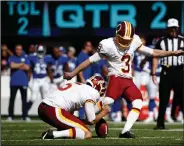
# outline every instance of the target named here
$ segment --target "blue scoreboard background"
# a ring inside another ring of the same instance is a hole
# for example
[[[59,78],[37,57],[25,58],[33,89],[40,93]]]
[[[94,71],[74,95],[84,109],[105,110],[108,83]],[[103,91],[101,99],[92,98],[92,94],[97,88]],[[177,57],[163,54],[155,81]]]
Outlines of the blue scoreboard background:
[[[127,2],[124,1],[120,2],[77,2],[42,2],[20,1],[19,2],[13,1],[4,2],[1,3],[1,18],[2,36],[15,36],[38,37],[49,37],[72,36],[90,36],[110,36],[114,34],[114,30],[119,21],[128,20],[136,27],[136,31],[139,32],[146,33],[151,35],[160,32],[166,28],[167,19],[172,17],[178,19],[180,23],[180,29],[183,34],[184,30],[184,2],[179,1],[171,2],[156,2],[152,1],[148,2],[135,2],[131,1]]]

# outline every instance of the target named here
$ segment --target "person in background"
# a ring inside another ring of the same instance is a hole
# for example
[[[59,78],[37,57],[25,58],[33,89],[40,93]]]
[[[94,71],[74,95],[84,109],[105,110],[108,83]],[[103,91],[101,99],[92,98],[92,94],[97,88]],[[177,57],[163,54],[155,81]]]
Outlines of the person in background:
[[[66,53],[66,49],[62,46],[59,47],[60,53],[60,55],[67,58],[68,57]]]
[[[69,71],[68,60],[68,56],[67,58],[64,54],[64,57],[61,53],[61,49],[60,51],[59,47],[54,47],[52,52],[51,61],[51,66],[49,67],[50,69],[48,70],[52,70],[52,74],[50,75],[50,79],[51,78],[53,83],[57,85],[59,87],[61,87],[65,82],[65,80],[63,78],[63,71]]]
[[[17,91],[20,90],[22,101],[22,119],[26,121],[30,121],[30,119],[27,114],[27,96],[28,78],[28,71],[30,68],[30,63],[27,57],[24,57],[26,56],[22,54],[23,50],[23,49],[22,45],[19,44],[15,46],[15,55],[9,57],[9,58],[8,62],[11,69],[10,82],[10,96],[8,112],[8,121],[12,121],[13,120],[14,104]]]
[[[140,65],[141,71],[142,69],[141,76],[141,80],[140,84],[141,88],[145,86],[148,93],[148,97],[149,101],[148,110],[149,110],[147,119],[144,120],[144,123],[148,123],[152,122],[157,119],[158,113],[155,101],[155,99],[157,95],[158,89],[157,85],[154,84],[151,78],[151,73],[152,61],[152,57],[143,57],[145,58],[141,61]],[[155,48],[155,45],[159,38],[154,38],[151,45],[147,46],[151,48]],[[160,72],[161,70],[161,66],[159,66],[156,73],[157,77],[158,81],[159,79]]]
[[[82,50],[79,54],[77,58],[78,58],[77,62],[77,66],[79,65],[84,61],[90,57],[89,55],[92,51],[93,47],[91,42],[90,41],[86,41],[84,44],[84,48]],[[83,83],[87,82],[86,81],[86,79],[90,78],[92,75],[92,67],[91,65],[89,66],[85,69],[79,73],[79,81]],[[82,107],[79,111],[79,117],[82,119],[86,118],[85,117],[84,109]]]
[[[37,55],[36,50],[37,45],[32,44],[30,45],[29,46],[28,51],[28,55],[36,56]]]
[[[34,60],[35,56],[37,55],[36,50],[37,45],[31,44],[30,44],[28,48],[28,52],[27,56],[29,60]],[[33,85],[33,77],[30,71],[28,75],[29,75],[29,77],[28,90],[29,88],[31,92],[32,89],[31,88]]]
[[[158,85],[154,84],[151,78],[152,59],[152,58],[153,57],[145,57],[144,61],[143,59],[140,65],[143,71],[142,74],[142,80],[141,85],[146,86],[148,92],[149,102],[148,108],[149,108],[148,118],[143,122],[147,123],[152,122],[157,119],[158,115],[158,112],[155,101],[155,97],[157,96],[158,89]],[[169,102],[166,111],[166,119],[169,123],[173,123],[174,122],[171,117],[171,107]],[[160,79],[161,65],[159,64],[156,71],[157,81],[158,84],[160,80]],[[159,40],[159,38],[154,38],[151,45],[149,47],[154,49],[156,44]]]
[[[28,110],[32,107],[33,103],[35,102],[39,95],[40,94],[42,99],[44,98],[47,93],[49,89],[50,81],[48,77],[49,76],[49,72],[48,67],[50,64],[51,57],[49,56],[45,56],[46,52],[46,48],[44,46],[40,45],[39,44],[36,48],[36,56],[34,55],[33,54],[28,57],[30,61],[31,66],[30,71],[30,77],[32,74],[32,83],[30,88],[31,90],[31,99],[29,101],[27,106]]]
[[[13,54],[13,52],[12,51],[8,49],[7,45],[3,44],[1,46],[1,75],[9,75],[10,73],[10,71],[8,65],[8,60],[9,56],[12,56]]]
[[[175,95],[173,96],[178,99],[179,103],[183,113],[184,113],[184,92],[183,88],[184,86],[183,82],[184,76],[184,55],[179,55],[181,56],[171,56],[163,57],[160,61],[161,67],[162,65],[162,70],[160,75],[159,92],[159,100],[160,98],[159,105],[159,111],[156,128],[155,126],[154,130],[161,129],[165,129],[164,116],[165,116],[166,108],[168,104],[170,96],[171,89],[173,89]],[[180,35],[179,34],[179,23],[177,19],[172,18],[168,20],[167,25],[167,35],[163,37],[157,42],[156,47],[157,48],[161,50],[173,51],[184,50],[184,37]],[[157,58],[153,58],[152,73],[152,77],[153,81],[156,85],[157,82],[156,77],[156,71],[159,61]]]
[[[93,46],[92,48],[92,43],[90,41],[86,41],[84,44],[84,48],[82,50],[79,54],[77,58],[78,58],[77,63],[77,65],[79,65],[84,61],[89,58],[89,54],[92,52]],[[90,78],[92,75],[92,66],[87,67],[86,69],[79,73],[79,81],[83,83],[87,82],[86,81],[86,79]]]
[[[68,49],[67,56],[68,54],[69,62],[68,60],[69,71],[72,71],[76,68],[77,64],[77,58],[75,56],[76,51],[74,47],[72,46],[71,45]],[[76,76],[72,79],[71,80],[70,82],[76,82],[77,81],[77,77]]]

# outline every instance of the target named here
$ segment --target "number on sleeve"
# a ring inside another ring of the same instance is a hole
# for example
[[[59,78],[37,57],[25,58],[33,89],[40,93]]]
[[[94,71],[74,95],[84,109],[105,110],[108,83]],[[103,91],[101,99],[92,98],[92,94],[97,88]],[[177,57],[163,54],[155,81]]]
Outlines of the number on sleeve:
[[[102,44],[99,43],[97,50],[97,52],[101,52],[100,51],[102,47]]]

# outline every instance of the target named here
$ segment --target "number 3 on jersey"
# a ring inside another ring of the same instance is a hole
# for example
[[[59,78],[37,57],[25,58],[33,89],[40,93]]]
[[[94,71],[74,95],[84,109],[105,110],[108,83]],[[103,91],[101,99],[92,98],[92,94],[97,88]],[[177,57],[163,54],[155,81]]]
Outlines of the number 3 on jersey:
[[[121,61],[125,63],[125,66],[121,69],[123,73],[129,73],[130,69],[130,59],[131,59],[130,55],[127,54],[123,56],[121,60]]]

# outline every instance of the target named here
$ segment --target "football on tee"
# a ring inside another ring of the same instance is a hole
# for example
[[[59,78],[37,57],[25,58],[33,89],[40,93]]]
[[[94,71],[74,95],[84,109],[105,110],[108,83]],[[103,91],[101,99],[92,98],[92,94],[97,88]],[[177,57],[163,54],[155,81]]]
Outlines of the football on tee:
[[[106,121],[102,118],[97,124],[96,122],[95,129],[96,133],[99,138],[105,138],[107,136],[108,132],[108,125]]]

